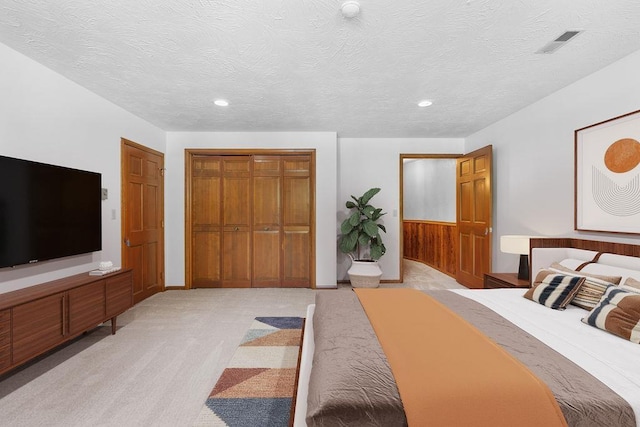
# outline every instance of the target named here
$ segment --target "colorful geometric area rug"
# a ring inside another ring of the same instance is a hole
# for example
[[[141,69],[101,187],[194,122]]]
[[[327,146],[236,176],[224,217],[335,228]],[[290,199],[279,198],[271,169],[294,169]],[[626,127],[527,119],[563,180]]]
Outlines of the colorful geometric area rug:
[[[252,427],[267,426],[272,427],[289,426],[292,415],[304,319],[299,317],[256,317],[223,373],[208,397],[195,425],[202,426]]]

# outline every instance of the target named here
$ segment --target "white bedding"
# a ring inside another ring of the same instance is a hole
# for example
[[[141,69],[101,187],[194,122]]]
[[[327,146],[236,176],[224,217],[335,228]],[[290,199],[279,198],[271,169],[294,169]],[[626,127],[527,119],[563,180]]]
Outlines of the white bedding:
[[[476,301],[491,309],[583,368],[627,401],[634,411],[636,419],[636,425],[640,427],[640,345],[631,342],[581,322],[589,311],[570,305],[563,311],[553,310],[524,298],[525,289],[500,289],[472,290],[450,290]],[[308,309],[305,330],[294,422],[294,427],[305,427],[306,407],[309,378],[313,357],[313,313],[315,306],[311,305]]]
[[[637,425],[640,426],[640,346],[580,321],[589,311],[570,305],[563,311],[553,310],[522,297],[526,290],[520,289],[489,289],[487,290],[451,290],[461,295],[476,301],[491,309],[577,364],[605,384],[629,403],[634,411]]]

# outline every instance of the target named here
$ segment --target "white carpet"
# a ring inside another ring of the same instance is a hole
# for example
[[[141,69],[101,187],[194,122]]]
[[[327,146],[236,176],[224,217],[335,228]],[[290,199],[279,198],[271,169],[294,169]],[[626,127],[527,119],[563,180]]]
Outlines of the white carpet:
[[[115,336],[110,335],[110,327],[108,323],[69,345],[14,373],[0,378],[0,425],[17,426],[192,426],[205,400],[256,316],[305,316],[307,305],[313,303],[316,291],[305,289],[199,289],[188,291],[168,291],[145,300],[118,318],[118,330]],[[417,263],[405,261],[405,284],[388,285],[413,287],[421,289],[437,289],[461,287],[450,277]]]

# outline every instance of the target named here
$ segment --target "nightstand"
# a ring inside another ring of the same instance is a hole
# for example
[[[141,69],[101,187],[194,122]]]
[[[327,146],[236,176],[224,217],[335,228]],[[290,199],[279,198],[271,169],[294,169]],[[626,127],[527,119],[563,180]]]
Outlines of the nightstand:
[[[517,273],[485,273],[484,278],[484,289],[509,288],[528,288],[531,286],[527,280],[521,280],[517,278]]]

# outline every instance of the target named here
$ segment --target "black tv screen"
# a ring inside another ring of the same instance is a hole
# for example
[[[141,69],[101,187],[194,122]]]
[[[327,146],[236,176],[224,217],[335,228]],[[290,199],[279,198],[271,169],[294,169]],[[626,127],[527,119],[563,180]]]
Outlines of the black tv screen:
[[[13,266],[92,252],[101,250],[102,243],[101,210],[101,174],[7,157],[0,155],[0,268]]]

